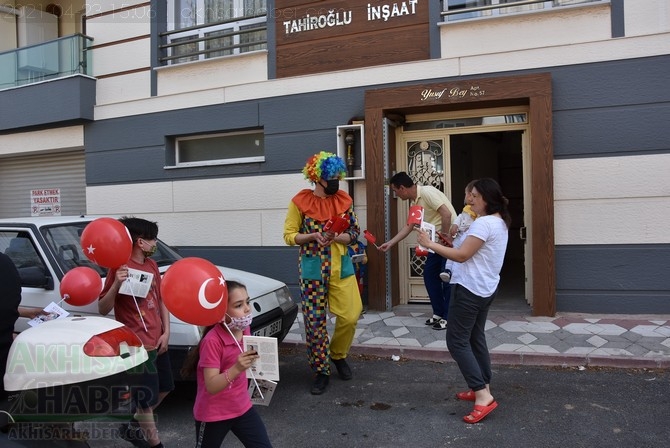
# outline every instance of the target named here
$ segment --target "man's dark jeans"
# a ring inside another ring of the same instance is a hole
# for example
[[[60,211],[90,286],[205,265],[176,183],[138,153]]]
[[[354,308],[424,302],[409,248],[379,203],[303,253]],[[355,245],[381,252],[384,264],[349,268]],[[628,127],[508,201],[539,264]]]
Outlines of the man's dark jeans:
[[[434,315],[436,315],[446,320],[449,312],[449,304],[451,292],[450,284],[442,281],[439,275],[443,270],[446,260],[438,254],[433,253],[429,253],[425,263],[423,276],[426,289],[429,296]]]

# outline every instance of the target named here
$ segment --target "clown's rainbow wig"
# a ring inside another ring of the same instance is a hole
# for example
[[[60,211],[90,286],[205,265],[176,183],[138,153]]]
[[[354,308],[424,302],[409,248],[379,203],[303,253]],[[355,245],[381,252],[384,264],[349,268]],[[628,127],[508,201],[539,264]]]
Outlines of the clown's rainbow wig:
[[[302,171],[305,178],[313,183],[317,182],[321,179],[327,180],[334,179],[338,179],[342,180],[346,174],[346,166],[343,160],[335,154],[323,151],[310,157]]]

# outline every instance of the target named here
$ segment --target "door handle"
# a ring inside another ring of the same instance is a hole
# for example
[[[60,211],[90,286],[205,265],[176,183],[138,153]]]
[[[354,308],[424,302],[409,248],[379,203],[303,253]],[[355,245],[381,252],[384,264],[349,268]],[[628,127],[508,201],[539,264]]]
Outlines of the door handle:
[[[527,228],[525,227],[520,227],[519,230],[519,238],[523,241],[527,240],[526,239],[526,232]]]

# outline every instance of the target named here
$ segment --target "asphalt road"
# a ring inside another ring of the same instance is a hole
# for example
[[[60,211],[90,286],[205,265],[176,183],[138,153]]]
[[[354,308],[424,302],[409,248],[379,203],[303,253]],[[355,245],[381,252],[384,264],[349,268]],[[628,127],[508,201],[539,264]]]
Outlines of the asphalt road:
[[[353,356],[350,361],[355,379],[345,382],[333,375],[327,393],[320,396],[310,395],[311,376],[303,350],[280,348],[280,383],[269,407],[258,407],[275,448],[316,447],[513,447],[517,448],[556,447],[666,447],[670,445],[670,372],[661,370],[586,368],[559,368],[494,366],[492,392],[500,405],[484,421],[474,425],[463,423],[461,418],[471,410],[472,403],[455,400],[454,394],[466,387],[455,363]],[[165,447],[193,447],[194,429],[192,420],[193,384],[181,383],[158,410],[159,428]],[[93,448],[130,447],[125,441],[89,441]],[[225,447],[242,447],[234,435],[229,434],[224,443]]]

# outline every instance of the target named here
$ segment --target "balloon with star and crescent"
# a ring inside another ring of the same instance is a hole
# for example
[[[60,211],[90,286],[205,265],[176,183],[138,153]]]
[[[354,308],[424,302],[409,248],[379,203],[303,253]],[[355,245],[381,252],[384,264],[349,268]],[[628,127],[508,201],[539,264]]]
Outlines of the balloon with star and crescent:
[[[80,238],[82,250],[85,256],[94,263],[100,266],[108,268],[117,268],[127,262],[131,255],[133,246],[132,239],[128,230],[124,224],[115,219],[107,217],[102,217],[90,222],[84,229]]]
[[[207,260],[196,257],[188,257],[179,260],[170,266],[163,276],[161,283],[161,296],[166,307],[174,316],[187,323],[202,326],[209,326],[221,321],[224,317],[227,310],[228,294],[226,283],[223,275],[217,267]]]

